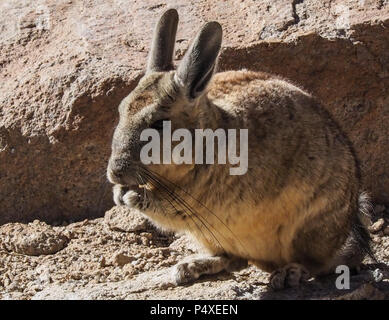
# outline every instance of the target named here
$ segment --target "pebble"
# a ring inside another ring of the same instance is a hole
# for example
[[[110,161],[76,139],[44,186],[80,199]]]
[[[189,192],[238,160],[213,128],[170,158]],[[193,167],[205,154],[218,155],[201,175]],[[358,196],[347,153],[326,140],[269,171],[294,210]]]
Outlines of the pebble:
[[[385,220],[382,218],[379,219],[369,227],[369,231],[373,233],[377,233],[377,232],[381,231],[381,230],[383,227],[385,223]]]
[[[134,260],[134,258],[130,256],[126,255],[122,252],[117,252],[114,256],[114,261],[115,265],[122,267],[123,266],[129,263]]]
[[[140,260],[135,260],[130,263],[134,266],[135,266],[139,264],[140,262]]]
[[[148,225],[147,219],[140,213],[134,209],[130,209],[122,206],[117,206],[108,211],[107,211],[105,215],[104,220],[106,224],[112,231],[131,232],[146,230]]]
[[[149,240],[151,240],[153,236],[152,235],[151,233],[147,232],[144,232],[140,233],[140,235],[148,239]]]
[[[123,272],[125,276],[129,275],[133,275],[134,271],[134,266],[132,264],[128,264],[123,267]]]
[[[12,251],[16,253],[32,256],[47,255],[53,254],[61,250],[67,246],[69,239],[61,233],[56,231],[50,226],[37,220],[33,220],[35,221],[29,224],[13,223],[7,224],[0,226],[0,235],[4,248],[8,251]]]
[[[375,235],[373,236],[372,237],[372,241],[377,244],[381,243],[382,241],[382,240],[379,236]]]
[[[101,268],[102,267],[103,268],[107,266],[106,264],[106,260],[104,256],[102,258],[101,256],[99,263]]]

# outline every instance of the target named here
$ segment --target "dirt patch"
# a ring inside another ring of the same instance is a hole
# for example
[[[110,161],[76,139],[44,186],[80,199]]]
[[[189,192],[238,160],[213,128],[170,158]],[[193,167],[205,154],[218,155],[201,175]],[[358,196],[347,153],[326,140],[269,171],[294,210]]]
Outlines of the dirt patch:
[[[351,290],[339,290],[335,288],[336,275],[310,281],[299,288],[273,291],[268,288],[268,274],[252,266],[239,272],[223,273],[213,276],[204,277],[194,284],[178,287],[173,284],[172,279],[171,267],[187,256],[198,253],[198,249],[191,240],[184,236],[176,236],[159,232],[138,213],[121,207],[115,207],[102,218],[54,226],[36,221],[27,225],[16,223],[0,226],[0,298],[5,299],[188,299],[383,299],[389,299],[389,274],[384,265],[374,265],[368,259],[360,273],[351,276]],[[384,208],[373,222],[384,220],[379,230],[375,227],[373,237],[374,250],[380,262],[387,262],[389,258],[389,236],[384,233],[389,221],[389,214]],[[130,230],[125,226],[132,226]]]

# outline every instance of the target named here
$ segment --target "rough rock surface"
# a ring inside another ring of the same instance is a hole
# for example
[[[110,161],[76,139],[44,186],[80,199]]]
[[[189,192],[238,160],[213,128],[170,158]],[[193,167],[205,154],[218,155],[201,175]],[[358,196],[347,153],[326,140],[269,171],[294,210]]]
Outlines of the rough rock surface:
[[[145,230],[147,229],[149,223],[147,219],[140,213],[134,209],[130,209],[124,206],[115,206],[105,213],[105,222],[110,229],[114,231],[124,231],[129,232]]]
[[[252,266],[238,272],[226,273],[203,277],[196,283],[178,287],[173,284],[172,266],[188,256],[199,252],[191,240],[184,236],[179,237],[167,234],[162,234],[149,225],[145,230],[132,232],[113,230],[107,225],[107,219],[99,218],[94,220],[86,220],[61,226],[51,227],[56,235],[64,234],[71,240],[63,249],[50,255],[31,256],[0,248],[0,299],[389,299],[389,266],[373,265],[368,259],[360,274],[351,275],[350,290],[340,290],[335,287],[336,275],[310,281],[298,289],[289,289],[273,292],[268,286],[268,274]],[[378,260],[387,264],[389,259],[389,237],[382,234],[374,234],[374,250]],[[7,228],[1,229],[0,242],[11,235],[17,240],[19,236],[14,232],[21,226],[30,227],[17,223],[10,223]],[[36,232],[45,233],[48,227],[45,223],[35,223]],[[377,219],[382,218],[388,223],[389,212],[382,212]],[[117,211],[123,213],[123,220],[130,215],[122,210]],[[372,271],[379,267],[380,272],[368,272],[367,267]]]
[[[19,223],[11,223],[0,226],[0,248],[19,254],[34,256],[53,254],[63,249],[68,244],[69,240],[67,237],[60,232],[54,230],[54,229],[43,222],[35,221],[27,225]]]
[[[0,223],[12,221],[31,221],[36,218],[48,221],[78,219],[100,215],[112,205],[111,192],[104,174],[110,150],[111,135],[117,118],[117,107],[122,98],[135,86],[144,68],[153,26],[160,13],[168,7],[176,7],[181,15],[176,44],[177,59],[181,58],[190,40],[204,21],[218,20],[224,27],[224,40],[220,63],[220,70],[246,68],[277,73],[299,83],[318,97],[325,104],[351,137],[361,162],[365,188],[379,201],[389,202],[389,92],[389,2],[385,0],[307,0],[221,1],[135,0],[130,2],[122,0],[3,0],[0,6]]]

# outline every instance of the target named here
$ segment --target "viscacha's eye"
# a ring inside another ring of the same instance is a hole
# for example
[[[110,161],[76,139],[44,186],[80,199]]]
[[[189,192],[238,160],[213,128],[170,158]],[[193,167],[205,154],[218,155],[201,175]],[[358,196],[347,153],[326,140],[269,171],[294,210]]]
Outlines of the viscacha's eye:
[[[164,121],[168,121],[168,119],[161,119],[159,120],[158,120],[152,123],[150,127],[151,128],[161,131],[160,130],[164,129],[163,128],[163,123]]]

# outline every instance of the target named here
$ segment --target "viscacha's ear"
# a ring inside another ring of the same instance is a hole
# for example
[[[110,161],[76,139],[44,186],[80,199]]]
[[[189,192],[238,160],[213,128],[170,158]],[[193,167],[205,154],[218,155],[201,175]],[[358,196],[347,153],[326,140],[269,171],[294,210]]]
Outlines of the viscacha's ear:
[[[159,71],[168,71],[173,69],[173,57],[175,40],[178,22],[178,12],[174,9],[169,9],[163,13],[158,22],[155,28],[147,65],[146,73],[153,71],[161,72]]]
[[[218,22],[207,22],[197,35],[181,62],[175,74],[175,81],[183,90],[188,99],[194,99],[201,95],[212,77],[218,55],[221,47],[222,37],[222,28]]]

